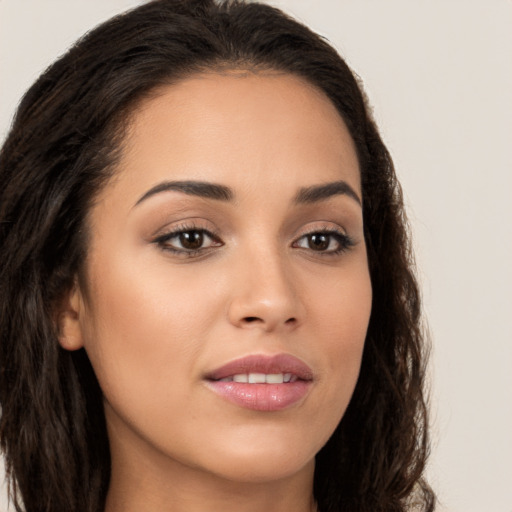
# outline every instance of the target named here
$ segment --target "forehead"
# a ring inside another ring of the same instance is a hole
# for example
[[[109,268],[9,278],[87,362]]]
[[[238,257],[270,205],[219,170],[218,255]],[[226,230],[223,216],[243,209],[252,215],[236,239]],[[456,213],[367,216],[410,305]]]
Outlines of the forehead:
[[[251,189],[258,183],[271,187],[285,185],[292,188],[342,179],[347,179],[356,190],[360,190],[359,169],[354,144],[344,122],[334,106],[324,93],[299,77],[279,72],[234,72],[197,74],[176,84],[162,87],[140,104],[131,117],[119,167],[120,179],[140,190],[147,189],[164,179],[182,180],[189,179],[227,183],[234,188]]]

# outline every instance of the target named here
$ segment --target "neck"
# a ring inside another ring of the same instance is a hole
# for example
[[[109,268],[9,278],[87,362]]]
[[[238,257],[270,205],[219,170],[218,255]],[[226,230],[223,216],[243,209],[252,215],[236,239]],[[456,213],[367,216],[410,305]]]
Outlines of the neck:
[[[280,512],[312,512],[316,511],[312,490],[313,468],[305,468],[297,474],[277,481],[267,482],[234,482],[194,469],[182,467],[177,471],[155,474],[146,472],[147,467],[125,468],[120,472],[113,467],[111,483],[108,494],[105,512],[203,512],[207,510],[211,512]]]

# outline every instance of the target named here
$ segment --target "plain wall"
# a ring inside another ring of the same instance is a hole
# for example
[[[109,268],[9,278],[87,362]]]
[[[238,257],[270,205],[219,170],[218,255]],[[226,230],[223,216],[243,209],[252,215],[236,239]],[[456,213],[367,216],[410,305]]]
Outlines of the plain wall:
[[[363,80],[385,141],[393,156],[404,190],[414,234],[420,276],[423,283],[425,309],[433,339],[431,376],[433,442],[429,477],[441,500],[440,512],[512,512],[512,73],[512,2],[508,0],[383,0],[277,0],[273,3],[284,8],[328,38]],[[5,136],[18,100],[35,78],[82,33],[112,15],[141,2],[133,0],[0,0],[0,142]],[[7,511],[4,495],[0,496],[0,510]]]

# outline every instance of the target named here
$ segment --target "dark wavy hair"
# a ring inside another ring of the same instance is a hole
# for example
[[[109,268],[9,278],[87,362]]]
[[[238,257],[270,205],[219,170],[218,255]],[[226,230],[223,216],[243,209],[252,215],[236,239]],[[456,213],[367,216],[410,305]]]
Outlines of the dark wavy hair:
[[[70,353],[59,346],[54,312],[84,265],[87,242],[86,215],[103,184],[115,173],[125,129],[138,104],[160,86],[176,82],[198,72],[224,69],[277,70],[299,76],[324,92],[343,118],[355,143],[361,171],[365,233],[373,293],[373,304],[359,379],[349,407],[333,435],[317,455],[314,490],[320,512],[402,512],[412,509],[428,512],[434,509],[435,496],[422,477],[428,453],[427,407],[424,392],[426,345],[420,310],[420,302],[401,190],[388,152],[380,138],[362,90],[350,69],[328,42],[278,10],[267,5],[243,1],[187,0],[154,0],[110,20],[84,36],[37,80],[22,100],[0,155],[0,440],[5,459],[11,497],[17,512],[102,512],[110,478],[110,457],[102,401],[102,394],[84,349]]]

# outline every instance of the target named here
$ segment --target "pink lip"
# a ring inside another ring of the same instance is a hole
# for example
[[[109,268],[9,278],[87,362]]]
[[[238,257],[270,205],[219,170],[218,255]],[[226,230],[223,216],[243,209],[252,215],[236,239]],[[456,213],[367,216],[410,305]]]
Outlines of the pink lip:
[[[280,354],[276,356],[253,355],[233,361],[211,372],[206,375],[206,383],[211,390],[227,400],[243,408],[260,411],[278,411],[291,406],[301,400],[308,393],[313,377],[312,369],[297,358],[288,354]],[[281,384],[253,384],[228,381],[219,381],[237,374],[248,374],[250,373],[260,373],[269,374],[290,373],[296,377],[292,381]]]

